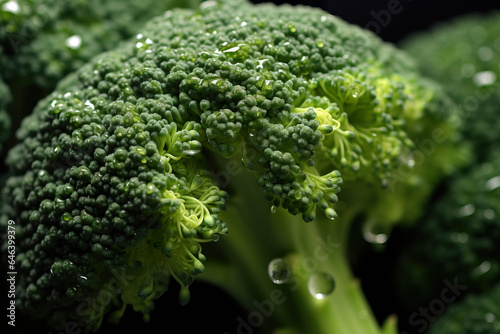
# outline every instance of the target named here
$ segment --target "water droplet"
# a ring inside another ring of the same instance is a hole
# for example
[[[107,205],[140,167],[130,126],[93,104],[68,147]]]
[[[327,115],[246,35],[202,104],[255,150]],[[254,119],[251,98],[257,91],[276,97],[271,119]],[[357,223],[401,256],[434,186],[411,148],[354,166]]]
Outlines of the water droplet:
[[[476,276],[480,276],[488,272],[491,268],[492,267],[490,262],[488,261],[483,261],[480,265],[475,268],[474,268],[473,272]]]
[[[289,31],[293,33],[295,33],[297,31],[295,26],[293,24],[289,24],[288,27]]]
[[[223,83],[223,79],[219,78],[218,78],[216,79],[215,79],[210,82],[211,84],[219,86],[222,81]]]
[[[469,237],[470,236],[466,233],[462,232],[453,232],[451,235],[452,242],[453,241],[457,243],[465,243],[468,241]]]
[[[13,1],[9,1],[3,4],[2,9],[4,11],[10,12],[14,14],[18,14],[20,11],[20,7],[17,1],[11,0]]]
[[[193,156],[199,153],[201,151],[197,150],[186,150],[185,149],[184,154],[188,156]]]
[[[308,282],[308,290],[312,296],[318,299],[322,299],[329,295],[334,291],[335,287],[335,282],[331,275],[327,273],[323,272],[318,272],[320,273],[315,273],[310,276]]]
[[[264,64],[270,60],[268,59],[259,59],[261,60],[257,60],[258,65],[257,63],[256,68],[257,69],[264,69]]]
[[[322,21],[320,22],[324,22],[328,19],[327,18],[326,16],[321,16],[320,20]]]
[[[236,52],[240,50],[240,47],[239,46],[235,46],[235,47],[230,48],[223,51],[223,52],[227,53],[231,53]]]
[[[268,266],[268,274],[273,283],[278,284],[282,284],[286,283],[289,279],[291,274],[291,268],[288,262],[281,258],[278,258],[271,260]]]
[[[487,190],[492,191],[500,187],[500,176],[497,176],[490,179],[486,182],[485,186]]]
[[[255,167],[253,162],[248,156],[244,156],[241,160],[242,163],[244,167],[250,170],[254,170]]]
[[[482,46],[478,51],[478,56],[480,60],[484,61],[488,61],[492,59],[494,55],[493,49],[492,51],[491,48],[486,46]]]
[[[471,204],[468,204],[458,209],[456,214],[457,214],[458,217],[466,217],[472,215],[475,211],[475,206]]]
[[[494,210],[492,209],[487,209],[485,210],[484,210],[483,214],[486,219],[490,220],[494,219],[496,215]]]
[[[231,43],[224,45],[223,43],[221,50],[226,56],[229,60],[231,60],[235,62],[242,62],[248,59],[250,53],[250,49],[248,45],[244,43],[238,42],[231,42]]]
[[[200,4],[200,9],[205,9],[210,7],[217,6],[218,4],[218,2],[216,1],[205,1]]]
[[[82,41],[81,37],[78,35],[74,35],[69,37],[68,37],[65,42],[65,43],[68,47],[72,49],[76,49],[80,48]]]
[[[366,222],[363,228],[363,238],[368,242],[374,244],[383,244],[387,242],[388,238],[388,234],[383,231],[384,227],[380,225],[376,225],[375,223],[371,222]]]
[[[325,214],[328,219],[333,220],[337,218],[338,216],[336,212],[333,208],[328,208],[325,210]]]
[[[154,185],[150,184],[148,184],[146,188],[146,190],[147,194],[151,194],[153,193],[155,188]]]
[[[317,47],[322,48],[323,48],[324,44],[322,41],[317,41]]]
[[[273,205],[273,207],[272,205],[270,210],[272,214],[273,212],[273,214],[276,213],[276,209],[277,211],[276,206]]]
[[[477,73],[473,76],[473,80],[476,85],[479,86],[489,85],[493,84],[496,80],[496,76],[494,72],[490,71],[483,71]]]
[[[496,318],[494,314],[489,312],[490,313],[485,314],[485,319],[488,323],[492,323],[494,322]]]
[[[85,100],[87,101],[83,104],[87,106],[88,106],[92,109],[95,109],[94,103],[93,105],[89,100]]]

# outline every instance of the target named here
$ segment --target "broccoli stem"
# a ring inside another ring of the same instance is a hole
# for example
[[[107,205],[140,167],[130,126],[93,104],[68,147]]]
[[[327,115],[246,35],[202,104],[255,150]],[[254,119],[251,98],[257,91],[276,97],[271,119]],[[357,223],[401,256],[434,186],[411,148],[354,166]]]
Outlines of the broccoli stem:
[[[386,334],[395,333],[395,323],[392,319],[382,330],[373,315],[362,291],[359,281],[354,278],[347,259],[347,244],[349,229],[357,210],[340,210],[338,220],[334,221],[329,220],[322,214],[317,216],[316,220],[307,224],[298,216],[293,216],[281,208],[271,211],[271,204],[264,199],[254,177],[245,170],[230,177],[231,187],[238,190],[232,193],[225,212],[220,213],[220,218],[228,223],[230,232],[217,243],[212,245],[210,251],[215,251],[223,258],[212,262],[213,255],[209,257],[205,273],[197,278],[216,284],[225,290],[246,308],[249,313],[241,316],[234,329],[235,334],[243,321],[250,328],[257,330],[271,328],[277,333],[311,333]],[[333,277],[336,285],[334,291],[323,299],[315,299],[308,290],[308,278],[315,272],[325,272]],[[274,284],[267,273],[268,263],[275,258],[284,258],[292,268],[290,279],[284,284]]]

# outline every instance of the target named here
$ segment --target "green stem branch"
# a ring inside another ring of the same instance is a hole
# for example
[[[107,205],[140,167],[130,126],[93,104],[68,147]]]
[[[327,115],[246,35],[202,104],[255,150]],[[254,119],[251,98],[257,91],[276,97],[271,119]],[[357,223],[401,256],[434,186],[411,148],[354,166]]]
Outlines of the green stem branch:
[[[351,207],[347,210],[339,210],[339,218],[335,221],[329,220],[320,212],[315,221],[308,223],[280,208],[271,212],[269,203],[264,200],[254,178],[244,172],[231,178],[231,183],[238,191],[230,201],[226,211],[220,214],[220,218],[227,222],[230,232],[214,245],[229,264],[210,268],[210,258],[208,258],[207,271],[198,278],[218,284],[251,312],[258,311],[265,317],[263,325],[270,325],[281,333],[350,334],[395,334],[394,326],[386,326],[383,331],[372,314],[359,282],[353,275],[347,259],[348,247],[347,243],[350,224],[357,212]],[[336,286],[333,292],[318,300],[309,292],[308,281],[311,275],[320,272],[326,273],[332,276]],[[278,257],[284,258],[290,263],[292,270],[291,277],[287,283],[280,285],[273,284],[267,273],[267,267],[270,261]],[[218,268],[224,268],[224,275],[220,274]],[[265,305],[265,312],[256,305]]]

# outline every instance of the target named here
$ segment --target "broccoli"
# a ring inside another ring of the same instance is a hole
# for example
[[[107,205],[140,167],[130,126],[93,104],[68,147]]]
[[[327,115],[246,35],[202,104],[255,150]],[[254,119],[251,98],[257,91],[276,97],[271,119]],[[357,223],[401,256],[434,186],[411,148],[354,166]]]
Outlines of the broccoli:
[[[15,0],[5,2],[0,8],[0,51],[0,70],[12,93],[14,103],[8,108],[16,128],[22,118],[31,112],[37,101],[52,91],[59,80],[82,66],[94,56],[104,51],[115,48],[121,42],[133,36],[146,21],[174,7],[195,7],[199,0],[181,1],[176,0],[146,1],[134,1],[112,0],[104,1],[87,0],[83,1],[51,0]],[[29,99],[24,98],[29,95]]]
[[[423,218],[411,228],[404,232],[413,236],[404,247],[396,268],[395,283],[406,309],[412,311],[440,294],[443,279],[456,279],[462,284],[467,285],[467,293],[487,293],[496,283],[500,270],[496,247],[499,241],[500,229],[498,218],[500,214],[499,172],[500,168],[498,125],[500,92],[497,80],[500,74],[498,52],[500,48],[498,42],[499,12],[486,15],[465,16],[410,38],[401,45],[415,56],[423,72],[442,83],[449,95],[453,97],[463,120],[460,128],[463,138],[463,144],[472,147],[471,160],[445,181],[434,195]],[[490,327],[491,334],[496,331]]]
[[[113,48],[123,40],[130,37],[148,20],[154,16],[160,14],[176,5],[182,5],[180,1],[165,0],[159,1],[123,1],[113,0],[104,2],[100,1],[30,1],[10,1],[16,3],[19,8],[17,12],[9,6],[3,6],[5,15],[10,13],[13,17],[7,23],[4,43],[8,41],[5,51],[13,56],[9,67],[4,69],[8,78],[14,78],[19,81],[26,80],[32,81],[37,87],[49,92],[63,76],[77,69],[95,55],[103,51]],[[24,8],[29,9],[31,13],[22,18]],[[188,1],[183,6],[194,5],[195,1]],[[21,21],[15,29],[9,26]],[[11,12],[5,12],[5,8],[11,8]],[[35,27],[39,30],[32,31]]]
[[[500,42],[498,34],[500,30],[500,12],[494,12],[482,15],[476,14],[458,18],[450,22],[440,24],[430,30],[405,39],[401,46],[414,56],[424,74],[444,84],[448,92],[460,109],[462,118],[466,128],[463,132],[464,139],[473,144],[478,161],[486,158],[493,149],[497,148],[500,141],[500,131],[498,131],[498,121],[500,98],[499,80],[500,76]]]
[[[148,320],[156,298],[166,291],[172,278],[180,284],[179,300],[183,305],[190,299],[189,287],[197,277],[222,287],[250,311],[258,300],[277,304],[269,321],[258,320],[244,326],[264,326],[290,333],[396,333],[396,323],[392,317],[380,327],[370,311],[359,282],[352,275],[348,261],[347,237],[353,220],[385,217],[384,194],[410,194],[399,198],[403,207],[414,206],[462,158],[457,144],[456,115],[445,93],[420,75],[409,58],[374,35],[315,8],[250,4],[243,1],[208,1],[197,10],[173,10],[151,20],[131,41],[99,56],[60,82],[54,92],[41,101],[17,132],[18,144],[9,152],[7,162],[11,169],[4,190],[4,213],[16,222],[19,274],[17,307],[60,328],[68,321],[77,321],[88,330],[97,330],[105,318],[117,322],[129,306]],[[431,142],[434,148],[425,159],[419,156],[419,143]],[[407,215],[402,211],[390,214],[392,223]],[[447,147],[457,154],[438,155],[439,147]],[[410,172],[393,182],[401,168]]]
[[[430,329],[429,334],[482,334],[497,333],[500,328],[500,323],[498,319],[500,312],[500,286],[497,285],[486,293],[470,295],[458,304],[450,306],[446,313],[439,317]]]
[[[44,25],[49,25],[59,17],[64,6],[67,1],[45,0],[46,1],[34,0],[26,0],[22,1],[3,1],[0,10],[0,40],[3,45],[9,43],[11,48],[15,47],[15,43],[21,39],[37,35],[43,29]]]
[[[413,290],[414,296],[405,299],[408,309],[414,309],[439,294],[443,279],[456,279],[462,284],[467,286],[467,292],[488,292],[498,280],[500,269],[497,246],[500,241],[500,227],[498,218],[500,214],[500,154],[492,153],[490,158],[468,170],[459,173],[446,183],[446,189],[431,206],[428,213],[412,230],[413,237],[404,248],[397,271],[398,275],[396,281],[400,291],[407,297]]]

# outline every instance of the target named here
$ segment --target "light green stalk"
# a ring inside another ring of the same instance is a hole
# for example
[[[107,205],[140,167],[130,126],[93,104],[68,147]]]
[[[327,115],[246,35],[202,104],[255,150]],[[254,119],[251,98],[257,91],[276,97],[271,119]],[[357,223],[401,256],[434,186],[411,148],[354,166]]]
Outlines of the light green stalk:
[[[347,210],[341,208],[346,203],[339,203],[339,218],[333,222],[320,213],[315,221],[306,224],[299,216],[293,216],[281,208],[274,210],[269,203],[264,200],[254,178],[245,171],[231,178],[230,185],[239,191],[232,195],[226,211],[220,214],[220,218],[227,222],[230,232],[215,245],[211,245],[226,258],[216,263],[209,255],[205,273],[198,278],[215,284],[224,289],[247,309],[249,313],[241,319],[253,329],[264,327],[266,333],[273,329],[273,333],[286,334],[290,333],[341,334],[391,334],[396,332],[395,321],[391,318],[382,329],[376,321],[364,296],[359,282],[353,275],[347,259],[348,246],[347,242],[350,225],[358,210],[351,208]],[[322,299],[318,299],[311,295],[308,288],[308,281],[311,275],[320,271],[332,276],[336,285],[333,292]],[[287,283],[278,285],[273,283],[267,273],[268,263],[275,258],[284,258],[290,265],[292,269],[290,278]],[[259,321],[258,312],[262,315],[263,321]],[[234,333],[239,331],[235,326]]]

